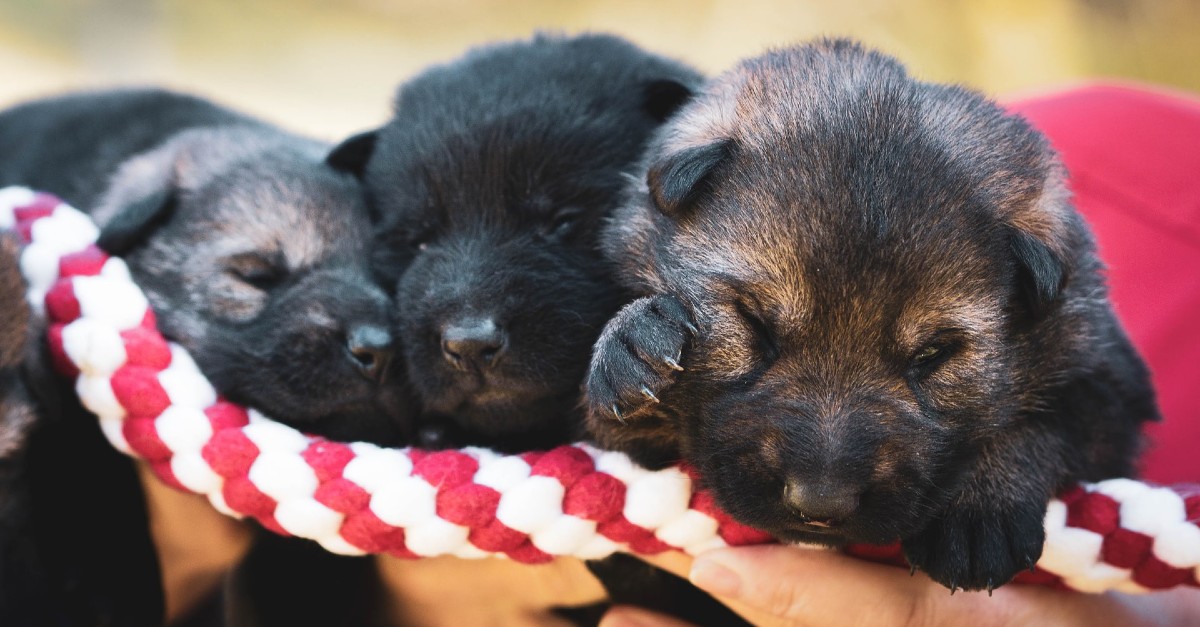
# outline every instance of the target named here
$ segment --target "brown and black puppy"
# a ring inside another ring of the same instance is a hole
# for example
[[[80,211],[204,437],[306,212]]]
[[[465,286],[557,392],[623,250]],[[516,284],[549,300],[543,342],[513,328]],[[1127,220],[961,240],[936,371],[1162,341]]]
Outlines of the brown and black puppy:
[[[1034,563],[1042,553],[1044,505],[1054,492],[1070,482],[1130,474],[1138,448],[1140,423],[1157,416],[1147,372],[1112,314],[1090,233],[1067,199],[1062,168],[1042,135],[973,91],[916,81],[893,59],[846,41],[821,41],[752,58],[716,79],[659,134],[647,157],[645,176],[608,228],[609,257],[622,262],[628,284],[643,294],[609,323],[595,351],[588,383],[591,426],[601,444],[628,450],[646,464],[685,459],[697,467],[723,507],[740,520],[790,541],[829,544],[901,540],[910,562],[949,588],[992,589]]]

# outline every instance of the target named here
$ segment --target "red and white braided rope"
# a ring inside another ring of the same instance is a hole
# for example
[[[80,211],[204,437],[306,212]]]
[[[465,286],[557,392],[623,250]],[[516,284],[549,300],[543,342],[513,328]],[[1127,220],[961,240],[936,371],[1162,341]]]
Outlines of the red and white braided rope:
[[[768,535],[737,523],[718,509],[709,493],[694,489],[690,468],[649,471],[634,466],[624,455],[581,444],[509,456],[477,448],[435,452],[333,442],[303,433],[221,399],[184,350],[160,336],[146,298],[131,279],[126,264],[95,247],[98,230],[88,217],[53,197],[21,188],[0,189],[0,228],[15,230],[26,244],[21,259],[30,305],[48,316],[50,348],[59,371],[74,378],[82,403],[98,416],[104,433],[115,448],[146,461],[163,481],[179,489],[205,495],[218,510],[235,517],[252,517],[276,532],[314,539],[330,551],[346,554],[381,553],[407,558],[447,555],[475,558],[501,554],[531,564],[566,555],[595,560],[620,550],[649,554],[676,549],[694,554],[714,547],[770,542]],[[1112,589],[1138,592],[1200,583],[1200,486],[1158,487],[1124,478],[1075,488],[1048,506],[1046,549],[1036,572],[1020,574],[1018,581],[1058,585],[1092,593]],[[897,545],[885,547],[853,546],[848,553],[883,561],[903,562]]]

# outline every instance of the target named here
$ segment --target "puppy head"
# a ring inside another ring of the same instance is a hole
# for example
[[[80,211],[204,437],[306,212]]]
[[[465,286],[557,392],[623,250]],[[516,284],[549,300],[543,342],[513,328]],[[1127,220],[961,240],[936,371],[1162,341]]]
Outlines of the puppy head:
[[[1068,251],[1089,249],[1064,195],[1060,170],[1040,135],[973,92],[912,81],[895,61],[845,42],[824,42],[767,54],[721,76],[667,127],[651,151],[647,184],[638,193],[625,228],[641,228],[654,260],[646,280],[689,304],[702,331],[687,355],[671,402],[677,404],[679,447],[701,470],[724,507],[737,517],[789,539],[817,542],[886,541],[920,530],[952,491],[958,472],[981,438],[1004,428],[1022,404],[1039,404],[1035,385],[1057,357],[1033,354],[1029,334],[1060,316],[1075,263]]]
[[[602,220],[611,212],[650,133],[685,100],[698,80],[696,73],[611,37],[589,36],[573,38],[546,37],[481,49],[452,64],[430,70],[400,88],[394,120],[377,133],[356,137],[334,153],[343,168],[362,171],[372,206],[382,215],[376,269],[398,289],[399,329],[411,379],[428,413],[454,421],[470,442],[508,448],[549,445],[568,437],[592,343],[622,300],[601,256],[597,236]]]
[[[130,160],[120,169],[95,214],[102,227],[101,246],[124,257],[154,307],[164,334],[188,348],[201,368],[227,397],[256,407],[296,427],[332,437],[388,441],[405,423],[401,376],[397,376],[390,322],[390,301],[372,279],[367,268],[369,224],[357,182],[322,163],[322,148],[274,133],[233,127],[187,131],[159,148]]]

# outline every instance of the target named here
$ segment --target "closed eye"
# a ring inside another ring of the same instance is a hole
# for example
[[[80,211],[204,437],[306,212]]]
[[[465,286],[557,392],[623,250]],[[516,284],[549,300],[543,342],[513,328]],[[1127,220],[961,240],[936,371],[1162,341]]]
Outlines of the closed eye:
[[[569,235],[578,223],[584,212],[582,208],[573,206],[569,206],[560,209],[555,213],[551,221],[544,227],[543,231],[546,236],[560,238]]]
[[[737,299],[734,304],[739,315],[751,330],[755,338],[755,348],[762,361],[768,364],[773,363],[779,356],[780,352],[776,336],[772,329],[759,312],[760,308],[757,304],[748,302],[742,299]]]
[[[280,254],[266,254],[254,252],[236,255],[227,259],[225,265],[226,273],[241,282],[255,289],[262,291],[270,291],[282,283],[290,274]]]

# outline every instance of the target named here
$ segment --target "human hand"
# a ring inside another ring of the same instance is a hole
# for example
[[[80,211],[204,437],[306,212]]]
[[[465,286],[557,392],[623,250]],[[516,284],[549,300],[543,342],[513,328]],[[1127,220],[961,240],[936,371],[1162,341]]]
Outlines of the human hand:
[[[850,557],[829,550],[773,545],[715,550],[693,560],[681,554],[660,555],[646,560],[689,579],[756,625],[800,625],[821,626],[870,625],[931,626],[972,624],[977,626],[1038,625],[1157,625],[1200,624],[1200,590],[1182,589],[1143,595],[1110,594],[1092,595],[1024,585],[1008,585],[995,590],[992,596],[984,592],[951,592],[919,573],[911,577],[907,570]],[[683,627],[686,623],[636,608],[622,607],[611,609],[602,622],[603,627]]]

